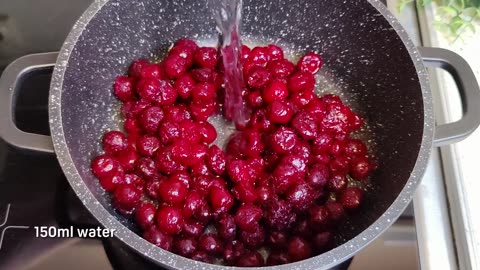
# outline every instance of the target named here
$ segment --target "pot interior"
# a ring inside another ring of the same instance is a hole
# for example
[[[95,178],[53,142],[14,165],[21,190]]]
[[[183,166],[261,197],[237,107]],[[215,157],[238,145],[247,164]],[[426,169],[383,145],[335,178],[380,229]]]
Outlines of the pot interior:
[[[407,50],[399,37],[386,20],[368,1],[304,0],[268,0],[264,1],[244,0],[243,41],[250,45],[272,43],[288,48],[292,59],[298,55],[312,50],[321,53],[325,61],[325,67],[319,77],[320,82],[317,91],[321,93],[337,93],[367,120],[368,126],[360,135],[369,139],[379,167],[371,177],[372,189],[361,209],[351,214],[350,221],[339,231],[338,244],[350,239],[365,229],[382,215],[393,202],[407,182],[417,159],[422,139],[424,120],[422,92],[416,70]],[[110,0],[86,26],[72,52],[64,77],[61,101],[63,127],[69,152],[80,175],[97,200],[112,214],[133,230],[138,231],[135,227],[113,210],[106,195],[90,171],[90,160],[101,152],[100,139],[103,133],[109,130],[122,128],[122,118],[119,113],[120,104],[112,94],[112,84],[116,76],[125,73],[130,62],[140,57],[149,58],[163,54],[173,42],[181,38],[190,38],[211,43],[217,39],[214,21],[210,17],[205,0]]]

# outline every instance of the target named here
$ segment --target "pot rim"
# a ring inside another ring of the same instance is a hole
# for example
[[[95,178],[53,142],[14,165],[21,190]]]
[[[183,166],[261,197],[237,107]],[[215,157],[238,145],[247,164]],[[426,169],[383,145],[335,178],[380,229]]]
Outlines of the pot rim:
[[[63,128],[61,109],[61,100],[63,88],[63,80],[68,64],[71,53],[75,47],[77,41],[90,21],[110,0],[96,0],[83,14],[73,27],[59,54],[52,78],[49,101],[49,113],[51,134],[56,154],[63,171],[73,189],[84,205],[104,227],[115,230],[115,236],[139,253],[152,261],[173,269],[223,269],[227,267],[194,261],[161,249],[148,242],[125,226],[106,210],[94,196],[83,181],[74,164],[67,145]],[[434,118],[431,92],[429,86],[427,74],[423,64],[422,57],[402,26],[390,11],[378,0],[367,0],[377,11],[383,15],[402,40],[409,53],[417,72],[422,91],[424,111],[424,125],[422,141],[417,159],[409,179],[398,196],[386,212],[366,229],[355,237],[342,245],[320,255],[298,262],[274,267],[276,270],[305,269],[329,269],[350,258],[374,240],[383,232],[390,227],[406,208],[412,199],[415,191],[425,171],[431,151],[434,132]],[[272,267],[250,268],[251,269],[274,269]],[[228,267],[234,269],[244,269],[239,267]]]

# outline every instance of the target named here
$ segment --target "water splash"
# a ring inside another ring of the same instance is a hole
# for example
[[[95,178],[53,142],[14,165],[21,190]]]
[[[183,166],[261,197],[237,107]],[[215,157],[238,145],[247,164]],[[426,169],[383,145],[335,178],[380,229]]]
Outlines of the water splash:
[[[245,89],[245,84],[243,76],[241,58],[241,47],[240,30],[242,14],[243,0],[209,0],[209,5],[212,11],[217,24],[217,30],[220,35],[220,51],[222,56],[224,72],[225,94],[224,115],[227,119],[232,120],[236,125],[245,126],[247,119],[247,114],[245,103],[242,95]]]

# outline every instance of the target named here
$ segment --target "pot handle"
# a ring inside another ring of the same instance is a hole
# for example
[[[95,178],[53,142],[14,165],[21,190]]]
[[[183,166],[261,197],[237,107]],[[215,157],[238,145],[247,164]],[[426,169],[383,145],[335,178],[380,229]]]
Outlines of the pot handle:
[[[434,146],[442,146],[458,142],[466,138],[480,126],[480,89],[473,71],[467,62],[459,55],[449,50],[438,48],[426,48],[422,47],[418,49],[426,66],[441,68],[445,70],[451,74],[459,90],[462,104],[463,116],[459,121],[437,126],[434,139]]]
[[[16,99],[19,89],[19,84],[24,76],[30,72],[37,70],[51,67],[55,65],[58,53],[42,53],[24,56],[11,63],[4,71],[0,79],[0,137],[10,144],[19,148],[49,153],[53,153],[54,151],[52,140],[50,136],[30,133],[22,131],[15,125],[14,114]]]

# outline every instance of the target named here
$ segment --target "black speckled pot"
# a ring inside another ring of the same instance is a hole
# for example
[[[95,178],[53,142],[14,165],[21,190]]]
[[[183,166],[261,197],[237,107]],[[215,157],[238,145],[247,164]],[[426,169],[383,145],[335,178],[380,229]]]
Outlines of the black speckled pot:
[[[318,93],[336,92],[364,116],[369,124],[363,135],[370,138],[380,165],[371,178],[375,192],[371,192],[360,210],[353,214],[338,236],[338,247],[323,254],[300,262],[274,267],[278,269],[329,269],[351,257],[373,240],[393,223],[409,203],[425,169],[434,138],[435,125],[432,109],[432,100],[422,60],[447,68],[458,81],[463,94],[469,97],[465,106],[466,115],[462,121],[438,128],[435,142],[443,143],[463,138],[479,125],[472,115],[478,114],[480,100],[473,74],[464,61],[445,51],[422,49],[422,57],[399,24],[380,2],[375,0],[342,1],[332,0],[268,0],[264,1],[246,0],[244,4],[243,41],[248,44],[276,43],[289,49],[290,57],[309,51],[320,51],[325,61],[325,67],[319,77]],[[52,81],[50,97],[50,124],[54,148],[64,172],[73,188],[85,205],[105,227],[116,230],[116,236],[145,257],[163,266],[176,269],[221,269],[221,267],[193,261],[155,247],[140,237],[134,225],[113,210],[106,195],[90,171],[90,159],[100,152],[99,139],[106,130],[120,128],[119,103],[110,91],[114,78],[125,71],[130,61],[142,57],[149,57],[165,52],[171,43],[186,36],[208,44],[217,40],[214,21],[210,17],[205,0],[98,0],[90,7],[73,28],[59,55]],[[9,120],[0,134],[9,142],[20,147],[48,151],[50,138],[19,132]],[[444,60],[437,59],[438,52],[445,56]],[[26,65],[25,60],[18,61],[17,66]],[[2,83],[1,87],[10,87],[9,83]],[[11,75],[17,69],[11,67]]]

